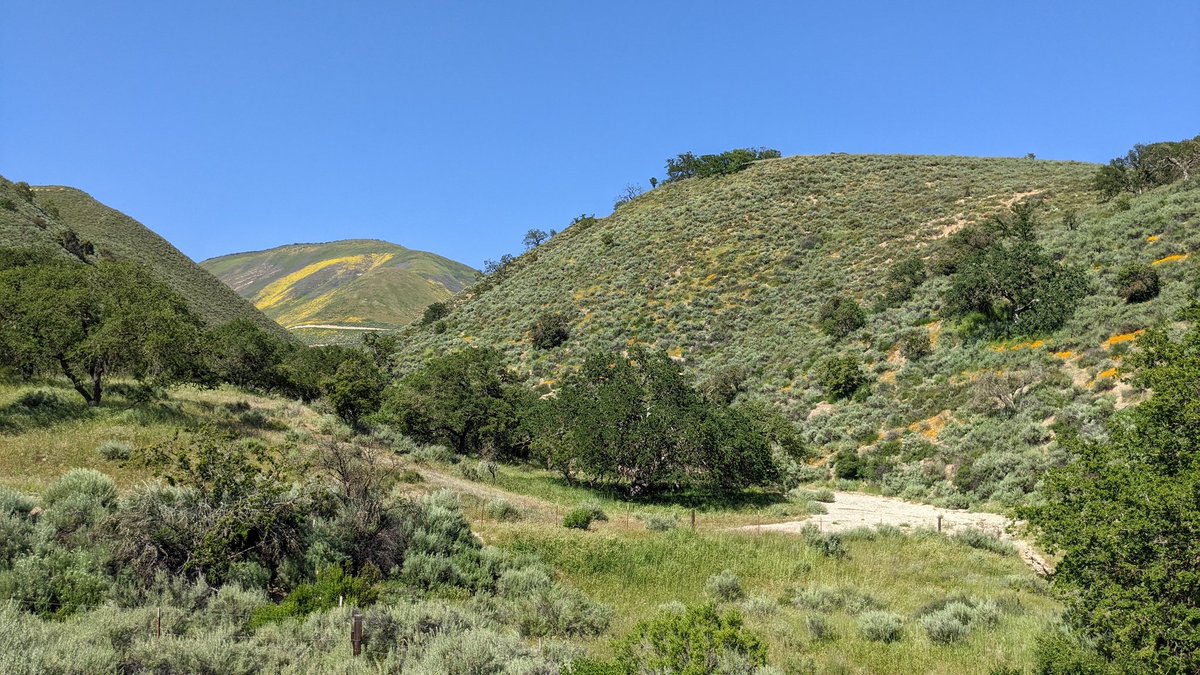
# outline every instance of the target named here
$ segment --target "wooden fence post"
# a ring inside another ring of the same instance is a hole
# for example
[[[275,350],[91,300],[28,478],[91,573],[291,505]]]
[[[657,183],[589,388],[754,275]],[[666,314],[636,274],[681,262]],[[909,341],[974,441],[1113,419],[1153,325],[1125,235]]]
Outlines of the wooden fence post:
[[[694,532],[696,529],[696,508],[691,509],[690,518],[691,530]]]
[[[156,612],[155,628],[156,638],[161,638],[161,607],[159,607]]]
[[[353,656],[358,657],[361,653],[362,631],[362,615],[356,608],[352,613],[351,642],[352,646]]]
[[[942,519],[943,517],[940,513],[937,517],[937,532],[940,533],[942,532]]]

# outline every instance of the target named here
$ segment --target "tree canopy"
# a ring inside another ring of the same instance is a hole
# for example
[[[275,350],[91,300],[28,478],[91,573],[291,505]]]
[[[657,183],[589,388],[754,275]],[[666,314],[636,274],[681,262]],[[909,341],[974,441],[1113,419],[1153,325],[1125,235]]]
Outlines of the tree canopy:
[[[663,353],[634,348],[625,355],[603,352],[590,353],[579,372],[567,378],[556,397],[543,402],[548,411],[541,418],[535,448],[554,453],[544,455],[545,462],[569,477],[578,473],[593,481],[620,485],[631,497],[668,489],[728,489],[766,482],[774,475],[769,441],[752,419],[735,408],[707,402],[685,377],[680,366]],[[548,437],[551,443],[539,444]]]
[[[999,334],[1034,334],[1052,331],[1062,326],[1073,314],[1077,304],[1088,292],[1089,284],[1085,273],[1080,269],[1059,263],[1046,253],[1037,241],[1036,205],[1029,203],[1015,205],[1008,217],[998,217],[985,226],[961,231],[951,245],[957,248],[956,258],[948,266],[954,270],[945,300],[948,313],[962,317],[975,314]]]
[[[201,379],[204,374],[200,320],[189,311],[184,300],[135,264],[102,261],[92,264],[47,260],[37,255],[10,254],[0,257],[0,359],[27,375],[58,368],[90,406],[100,405],[103,393],[103,380],[106,375],[123,374],[157,383]]]
[[[1136,351],[1126,361],[1137,373],[1133,382],[1152,391],[1151,398],[1111,420],[1107,439],[1099,441],[1070,436],[1064,443],[1075,459],[1065,467],[1050,472],[1046,478],[1044,503],[1023,511],[1049,551],[1063,554],[1053,577],[1068,605],[1067,620],[1119,672],[1200,672],[1200,497],[1200,329],[1194,328],[1181,340],[1172,340],[1161,330],[1149,331],[1138,340]]]

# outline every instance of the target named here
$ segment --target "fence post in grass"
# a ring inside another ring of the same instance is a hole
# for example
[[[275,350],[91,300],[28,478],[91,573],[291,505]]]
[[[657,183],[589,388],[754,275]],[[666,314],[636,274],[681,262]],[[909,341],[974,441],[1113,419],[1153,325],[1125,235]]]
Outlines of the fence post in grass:
[[[358,609],[354,609],[352,613],[351,640],[353,656],[358,657],[361,653],[362,631],[362,616]]]
[[[937,532],[940,533],[942,532],[942,518],[943,518],[941,514],[937,514]]]
[[[696,508],[692,508],[690,515],[690,520],[691,530],[694,532],[696,529]]]
[[[161,607],[159,607],[156,612],[155,629],[156,639],[161,638]]]

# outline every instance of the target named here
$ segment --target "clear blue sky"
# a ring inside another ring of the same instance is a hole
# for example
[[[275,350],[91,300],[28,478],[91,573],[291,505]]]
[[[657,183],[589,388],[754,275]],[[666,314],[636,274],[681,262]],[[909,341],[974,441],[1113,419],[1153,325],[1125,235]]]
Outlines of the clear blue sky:
[[[560,228],[581,212],[605,215],[624,184],[662,175],[664,159],[687,149],[703,153],[763,144],[789,155],[833,152],[955,154],[1106,161],[1137,142],[1176,139],[1200,134],[1200,2],[622,2],[385,2],[217,1],[71,2],[42,0],[5,3],[0,51],[0,173],[13,180],[75,186],[146,223],[195,259],[301,241],[370,236],[443,254],[478,267],[485,259],[516,251],[527,228]]]

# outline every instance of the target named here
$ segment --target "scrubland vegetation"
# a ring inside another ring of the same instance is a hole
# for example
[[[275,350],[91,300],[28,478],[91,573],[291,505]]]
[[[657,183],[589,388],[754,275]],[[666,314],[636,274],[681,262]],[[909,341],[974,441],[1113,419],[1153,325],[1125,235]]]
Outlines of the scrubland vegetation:
[[[369,336],[359,348],[300,346],[250,319],[210,322],[170,285],[136,264],[108,260],[67,239],[73,257],[21,249],[0,253],[0,670],[7,672],[410,672],[427,673],[1192,672],[1200,667],[1196,568],[1198,463],[1195,383],[1200,376],[1200,311],[1189,261],[1199,204],[1186,143],[1144,147],[1104,169],[1071,164],[951,158],[778,158],[771,150],[679,157],[668,163],[668,180],[603,219],[581,218],[560,234],[532,237],[526,251],[400,333]],[[956,506],[990,507],[1021,516],[1058,566],[1048,581],[1027,568],[1013,542],[988,533],[884,526],[842,532],[823,529],[820,517],[849,488]],[[1089,189],[1144,165],[1177,167],[1106,191]],[[798,534],[764,532],[758,524],[812,517]]]

